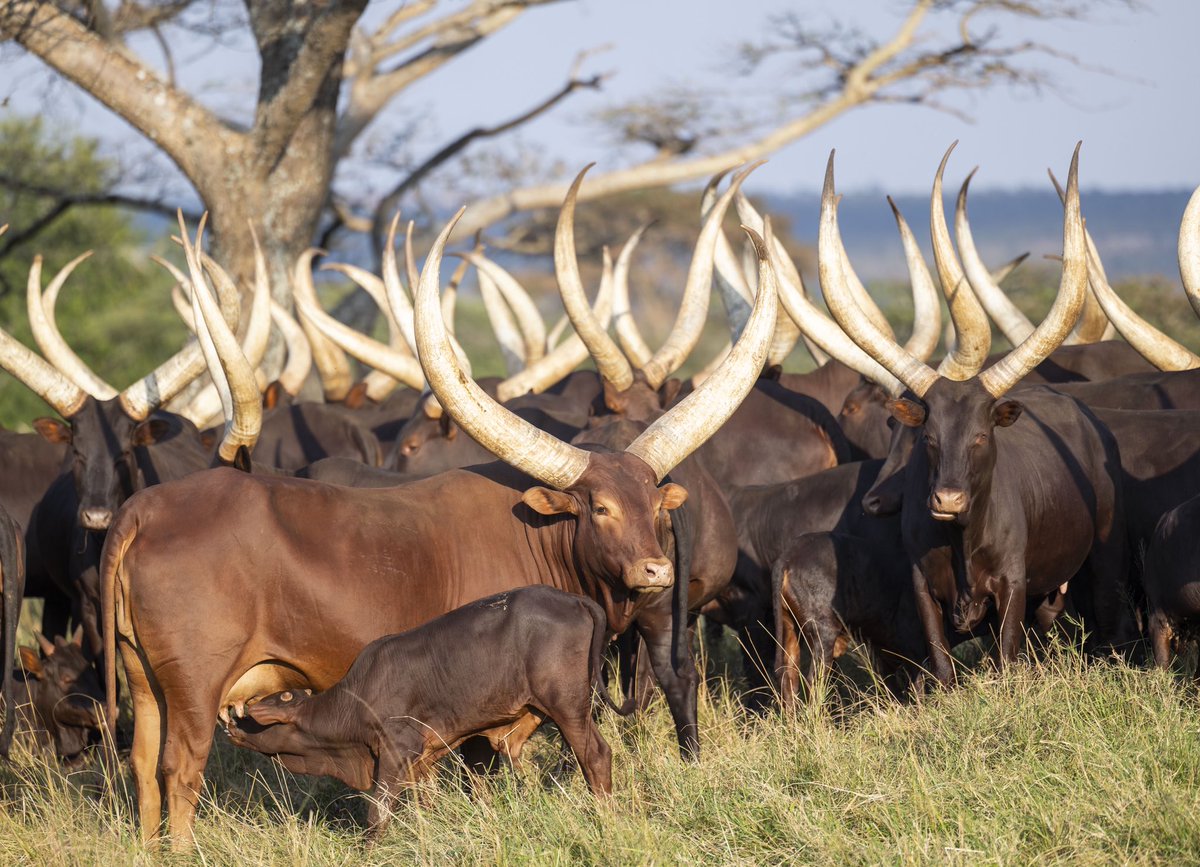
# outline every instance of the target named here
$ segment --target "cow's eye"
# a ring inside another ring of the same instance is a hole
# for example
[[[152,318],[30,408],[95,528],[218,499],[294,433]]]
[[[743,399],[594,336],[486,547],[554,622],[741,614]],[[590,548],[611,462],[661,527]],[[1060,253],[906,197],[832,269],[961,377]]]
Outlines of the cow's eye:
[[[852,415],[858,412],[859,408],[858,404],[852,403],[846,403],[841,410],[844,415]]]
[[[594,505],[592,510],[594,515],[609,515],[608,509],[602,505]]]

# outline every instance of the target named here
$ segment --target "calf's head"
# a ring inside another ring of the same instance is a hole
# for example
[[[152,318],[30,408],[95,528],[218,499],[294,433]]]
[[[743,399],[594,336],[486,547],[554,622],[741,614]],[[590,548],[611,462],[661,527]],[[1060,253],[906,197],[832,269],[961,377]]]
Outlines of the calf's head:
[[[98,738],[102,723],[101,706],[104,696],[94,667],[82,650],[82,628],[70,642],[58,637],[52,642],[37,633],[39,648],[19,647],[19,653],[25,680],[24,686],[33,710],[40,741],[53,744],[57,755],[66,760],[75,759]]]

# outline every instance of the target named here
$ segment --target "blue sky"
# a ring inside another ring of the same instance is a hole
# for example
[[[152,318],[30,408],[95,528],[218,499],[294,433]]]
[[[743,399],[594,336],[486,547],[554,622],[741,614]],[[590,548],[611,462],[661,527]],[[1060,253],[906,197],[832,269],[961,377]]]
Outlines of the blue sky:
[[[1099,2],[1090,22],[1029,26],[1018,34],[1049,43],[1112,75],[1055,63],[1065,94],[1023,95],[997,90],[955,98],[952,104],[973,116],[975,123],[921,108],[878,106],[854,111],[777,154],[757,176],[755,183],[781,190],[817,188],[829,148],[837,147],[840,190],[927,191],[939,156],[952,139],[962,139],[953,164],[960,171],[980,163],[977,187],[1042,186],[1048,164],[1064,173],[1075,140],[1083,139],[1083,183],[1111,189],[1193,188],[1200,180],[1200,140],[1194,59],[1200,27],[1200,3],[1177,0],[1148,0],[1138,12]],[[601,106],[674,85],[718,89],[757,108],[777,98],[789,82],[785,64],[772,65],[753,87],[727,78],[728,61],[737,42],[763,35],[768,14],[787,8],[818,24],[838,17],[877,34],[894,30],[907,3],[902,0],[804,0],[788,3],[746,0],[737,4],[690,0],[578,0],[534,10],[479,48],[420,83],[396,117],[419,123],[427,151],[472,125],[502,120],[558,86],[577,51],[610,43],[611,49],[592,60],[589,69],[616,71],[601,95],[584,94],[520,134],[537,152],[574,166],[596,159],[602,169],[619,165],[622,158],[588,119]],[[8,82],[0,81],[0,96],[19,112],[37,111],[106,138],[122,151],[137,151],[136,135],[98,106],[58,88],[48,103],[25,89],[36,66],[14,60],[11,47],[5,53]],[[185,80],[203,86],[204,99],[235,115],[252,108],[256,59],[248,44],[220,50],[181,51]],[[134,46],[153,62],[158,57],[149,43]],[[374,136],[386,138],[384,126]]]

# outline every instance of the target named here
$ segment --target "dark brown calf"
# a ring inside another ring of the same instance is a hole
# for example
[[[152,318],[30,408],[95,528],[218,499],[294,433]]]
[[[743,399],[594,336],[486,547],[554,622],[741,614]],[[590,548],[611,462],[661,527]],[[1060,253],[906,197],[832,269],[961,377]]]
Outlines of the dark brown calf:
[[[782,705],[795,704],[800,696],[801,646],[808,650],[809,664],[804,674],[805,686],[811,691],[815,683],[851,645],[855,633],[870,641],[880,672],[891,687],[891,676],[906,667],[912,674],[926,656],[925,638],[916,608],[909,562],[893,523],[893,543],[828,532],[807,533],[793,540],[772,566],[777,650],[775,667]]]
[[[332,776],[358,790],[370,790],[369,831],[375,837],[385,829],[393,796],[426,776],[434,762],[470,736],[484,736],[516,765],[526,741],[546,718],[554,721],[574,753],[592,791],[598,795],[611,793],[611,752],[592,719],[591,698],[594,685],[608,698],[599,680],[600,654],[608,631],[603,610],[589,599],[546,587],[533,586],[497,594],[457,609],[415,629],[378,639],[365,647],[342,680],[326,691],[312,696],[300,690],[276,693],[246,707],[244,718],[233,717],[226,729],[234,744],[278,757],[286,768],[297,773]]]

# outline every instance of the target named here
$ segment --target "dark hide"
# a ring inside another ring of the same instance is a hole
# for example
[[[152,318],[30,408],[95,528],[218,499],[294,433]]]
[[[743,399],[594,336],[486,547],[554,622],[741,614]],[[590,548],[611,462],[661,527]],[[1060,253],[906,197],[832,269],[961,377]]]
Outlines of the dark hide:
[[[217,710],[285,689],[326,689],[342,677],[361,648],[378,637],[415,627],[460,605],[523,584],[544,584],[591,597],[602,604],[613,632],[625,631],[640,608],[674,580],[656,532],[660,512],[681,506],[688,493],[677,485],[657,486],[652,470],[633,455],[594,451],[584,475],[566,491],[552,491],[500,463],[449,472],[398,487],[348,488],[306,480],[215,469],[140,492],[122,509],[107,540],[102,572],[107,650],[119,645],[134,701],[133,762],[144,835],[156,834],[165,795],[173,834],[188,838]],[[115,683],[115,662],[106,668],[106,682]]]
[[[270,695],[247,707],[245,718],[234,718],[226,730],[234,744],[275,756],[292,772],[334,776],[353,788],[372,791],[369,822],[371,836],[379,836],[388,824],[392,798],[427,775],[435,761],[469,737],[482,735],[517,765],[527,738],[547,719],[555,723],[572,750],[594,795],[611,795],[611,753],[592,718],[592,693],[600,684],[600,654],[607,632],[604,613],[593,601],[546,587],[526,587],[491,596],[460,608],[415,629],[376,640],[365,647],[340,681],[314,697],[295,690]]]

